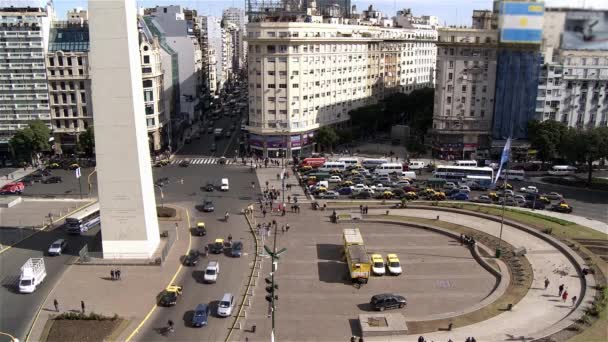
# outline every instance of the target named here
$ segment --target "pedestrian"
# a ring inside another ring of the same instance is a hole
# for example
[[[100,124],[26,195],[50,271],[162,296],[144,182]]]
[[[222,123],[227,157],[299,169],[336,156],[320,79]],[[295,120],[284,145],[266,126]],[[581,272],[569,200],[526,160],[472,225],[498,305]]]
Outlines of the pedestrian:
[[[424,342],[425,341],[423,336],[419,336],[418,341],[419,342]]]
[[[81,305],[82,313],[84,316],[85,312],[85,304],[83,300],[81,300]]]
[[[544,288],[546,291],[548,287],[550,283],[550,282],[548,278],[545,278],[544,283]]]
[[[359,342],[364,342],[363,337],[359,337],[359,341],[358,339]]]
[[[264,219],[265,218],[267,211],[266,213],[266,209],[263,209],[262,211]]]
[[[474,336],[473,338],[472,336],[471,341],[472,342],[477,342],[477,341]]]
[[[57,300],[58,299],[54,299],[53,303],[55,308],[55,311],[58,312],[59,312],[59,304]]]
[[[567,290],[563,292],[562,298],[563,302],[566,302],[568,295],[568,294]]]
[[[228,239],[229,242],[233,241],[232,240],[232,236],[233,235],[229,234],[227,239]]]
[[[291,203],[291,196],[288,195],[287,199],[288,197],[288,203]]]
[[[559,289],[558,296],[561,296],[563,291],[564,291],[564,284],[562,284],[557,288]]]
[[[460,234],[460,244],[462,247],[464,240],[464,235],[462,234]]]
[[[289,224],[286,224],[285,228],[286,232],[288,232],[290,228]]]
[[[363,206],[361,203],[359,210],[360,208],[360,213],[363,214],[364,213],[363,210]]]
[[[114,270],[112,270],[110,271],[111,277],[112,278],[110,279],[115,280],[115,275]]]
[[[283,224],[281,228],[282,233],[285,233],[285,227]]]
[[[115,272],[118,279],[119,280],[121,280],[121,270],[119,269],[118,268]]]
[[[284,206],[283,206],[281,210],[282,212],[282,216],[285,216],[286,214],[286,210]]]
[[[465,341],[466,342],[471,342],[471,337],[467,337]]]
[[[572,300],[572,306],[574,306],[577,300],[577,296],[573,296],[571,300]]]

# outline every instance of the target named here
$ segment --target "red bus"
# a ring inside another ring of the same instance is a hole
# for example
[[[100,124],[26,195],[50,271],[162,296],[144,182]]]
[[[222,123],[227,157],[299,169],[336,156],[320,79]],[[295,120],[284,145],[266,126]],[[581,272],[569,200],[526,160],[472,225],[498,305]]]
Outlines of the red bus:
[[[322,166],[326,161],[326,159],[324,158],[305,158],[300,164],[301,167],[306,166],[310,166],[314,168],[316,168]]]

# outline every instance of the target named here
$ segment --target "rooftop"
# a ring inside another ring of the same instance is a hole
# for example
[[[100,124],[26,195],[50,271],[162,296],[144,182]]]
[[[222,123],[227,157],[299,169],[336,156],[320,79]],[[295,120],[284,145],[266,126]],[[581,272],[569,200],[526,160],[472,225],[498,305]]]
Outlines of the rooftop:
[[[87,24],[71,25],[65,22],[56,22],[50,30],[49,45],[49,52],[61,51],[68,52],[88,52],[90,47],[89,34],[89,29]]]

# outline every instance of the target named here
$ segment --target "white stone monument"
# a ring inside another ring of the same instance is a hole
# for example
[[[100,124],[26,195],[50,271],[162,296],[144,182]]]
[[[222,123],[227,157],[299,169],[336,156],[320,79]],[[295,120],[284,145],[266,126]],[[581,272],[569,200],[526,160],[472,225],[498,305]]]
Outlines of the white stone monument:
[[[141,67],[138,36],[136,4],[135,0],[89,0],[90,60],[90,71],[92,83],[92,100],[94,115],[99,200],[100,204],[102,244],[104,258],[142,259],[151,257],[157,248],[160,240],[144,108]]]

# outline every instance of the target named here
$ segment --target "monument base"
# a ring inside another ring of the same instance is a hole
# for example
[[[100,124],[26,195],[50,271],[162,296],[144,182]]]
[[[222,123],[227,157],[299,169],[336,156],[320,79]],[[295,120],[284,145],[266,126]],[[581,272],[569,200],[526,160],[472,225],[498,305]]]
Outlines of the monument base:
[[[396,313],[376,313],[372,314],[359,314],[359,321],[361,328],[361,333],[363,337],[393,336],[402,335],[406,335],[408,331],[405,318],[402,314]]]
[[[160,239],[156,239],[151,241],[145,240],[135,241],[131,240],[125,241],[111,241],[103,240],[102,243],[103,259],[149,259],[153,257],[160,243]]]

